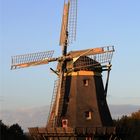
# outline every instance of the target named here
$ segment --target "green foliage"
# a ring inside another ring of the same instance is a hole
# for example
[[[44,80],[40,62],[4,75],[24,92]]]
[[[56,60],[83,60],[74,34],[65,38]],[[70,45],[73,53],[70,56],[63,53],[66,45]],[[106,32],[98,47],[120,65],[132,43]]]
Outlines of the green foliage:
[[[5,125],[1,120],[0,123],[0,139],[3,140],[28,140],[26,136],[24,135],[23,131],[19,125],[18,124],[14,124],[9,127]]]

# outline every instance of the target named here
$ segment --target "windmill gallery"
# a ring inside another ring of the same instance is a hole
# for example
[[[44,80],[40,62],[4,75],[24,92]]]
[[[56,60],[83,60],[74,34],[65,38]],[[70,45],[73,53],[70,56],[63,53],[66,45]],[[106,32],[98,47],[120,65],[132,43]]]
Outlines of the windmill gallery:
[[[77,14],[77,0],[65,0],[64,3],[61,31],[60,38],[60,46],[62,46],[62,55],[53,59],[53,51],[49,51],[29,54],[13,56],[12,61],[11,69],[25,68],[27,67],[45,64],[52,62],[57,62],[58,64],[56,70],[50,69],[57,75],[58,79],[55,83],[52,101],[50,107],[50,111],[47,124],[45,127],[40,128],[36,127],[32,128],[29,128],[29,132],[32,137],[36,140],[55,140],[59,139],[68,140],[93,140],[98,139],[111,140],[115,140],[119,139],[116,133],[116,127],[114,126],[106,100],[109,76],[111,68],[111,61],[114,50],[114,46],[108,46],[67,52],[67,48],[76,38]],[[102,78],[102,72],[107,72],[107,76],[106,80],[105,87],[104,86]]]

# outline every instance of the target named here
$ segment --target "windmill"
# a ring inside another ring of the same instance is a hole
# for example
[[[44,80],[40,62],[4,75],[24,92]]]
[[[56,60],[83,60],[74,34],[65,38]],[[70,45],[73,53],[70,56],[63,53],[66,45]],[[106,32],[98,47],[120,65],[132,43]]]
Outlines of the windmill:
[[[77,13],[77,0],[65,0],[64,5],[60,38],[60,45],[62,49],[62,55],[58,57],[54,58],[52,56],[55,51],[50,51],[21,55],[13,56],[12,61],[11,70],[16,69],[23,68],[40,65],[47,64],[51,62],[58,62],[57,69],[55,70],[51,69],[58,77],[54,87],[54,91],[49,114],[48,121],[46,127],[42,128],[29,128],[30,134],[34,136],[37,139],[51,139],[63,137],[75,138],[82,134],[82,140],[88,140],[94,139],[95,135],[94,131],[97,132],[96,137],[99,137],[102,133],[102,136],[106,135],[108,138],[114,134],[114,129],[111,116],[108,107],[106,100],[108,84],[111,67],[111,61],[114,50],[114,46],[109,46],[67,52],[68,46],[76,40]],[[102,72],[107,70],[107,78],[106,83],[104,88],[102,77]]]

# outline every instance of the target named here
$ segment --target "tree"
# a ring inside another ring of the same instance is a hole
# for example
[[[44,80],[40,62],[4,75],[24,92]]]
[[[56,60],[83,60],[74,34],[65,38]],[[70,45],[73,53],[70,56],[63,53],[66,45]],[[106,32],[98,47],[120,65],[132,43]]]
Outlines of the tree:
[[[140,110],[137,112],[135,112],[131,114],[131,118],[134,119],[140,119]]]
[[[10,138],[8,139],[15,140],[20,140],[18,139],[23,140],[24,138],[24,136],[23,131],[19,125],[17,124],[13,124],[13,125],[9,127],[9,136]]]
[[[8,139],[7,135],[8,137],[8,128],[0,119],[0,136],[1,140],[7,140]]]
[[[27,136],[24,134],[22,129],[18,124],[14,124],[9,127],[5,125],[1,120],[0,123],[0,140],[28,140]]]
[[[117,128],[118,132],[118,133],[123,140],[140,140],[140,110],[137,112],[132,113],[130,116],[122,116],[122,118],[114,121],[118,129]]]

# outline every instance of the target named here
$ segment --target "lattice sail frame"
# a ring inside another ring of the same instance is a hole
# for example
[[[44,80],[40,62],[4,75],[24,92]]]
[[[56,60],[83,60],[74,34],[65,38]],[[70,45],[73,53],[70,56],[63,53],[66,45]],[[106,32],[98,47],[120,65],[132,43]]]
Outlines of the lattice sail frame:
[[[73,52],[73,60],[74,62],[78,59],[80,58],[80,61],[79,62],[74,64],[74,69],[83,68],[93,66],[106,66],[104,65],[108,66],[106,65],[111,64],[111,62],[114,50],[114,46],[105,46],[107,47],[95,48],[86,50],[78,51]],[[89,58],[91,59],[88,59]]]
[[[27,67],[32,66],[44,64],[47,64],[49,59],[53,57],[52,56],[54,52],[53,49],[52,51],[48,51],[35,53],[26,54],[22,55],[12,56],[12,58],[11,69],[15,69]]]
[[[77,21],[77,0],[70,0],[69,14],[68,21],[68,45],[74,43],[72,42],[76,41],[76,35]]]

